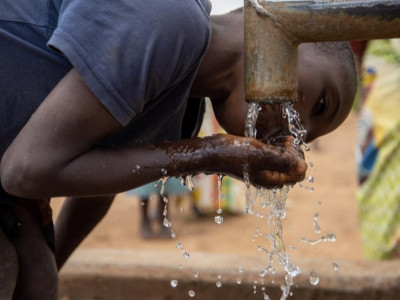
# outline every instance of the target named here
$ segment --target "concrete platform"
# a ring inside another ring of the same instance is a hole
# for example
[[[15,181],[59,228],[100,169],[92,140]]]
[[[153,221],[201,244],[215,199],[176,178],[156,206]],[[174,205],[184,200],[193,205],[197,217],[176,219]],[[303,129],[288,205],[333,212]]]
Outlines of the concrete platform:
[[[60,299],[79,300],[103,299],[112,300],[161,300],[192,299],[188,294],[189,289],[195,292],[195,299],[264,299],[262,287],[272,300],[280,299],[281,292],[279,287],[283,280],[281,268],[273,275],[260,277],[260,268],[266,264],[265,257],[241,256],[226,254],[190,253],[190,259],[183,259],[179,252],[175,251],[168,252],[136,250],[104,249],[84,249],[76,252],[61,272],[59,291]],[[331,261],[323,259],[303,259],[293,262],[302,268],[302,273],[295,278],[295,285],[292,289],[294,295],[287,299],[310,300],[400,300],[400,262],[387,262],[341,261],[339,270],[335,271]],[[310,285],[309,274],[311,270],[317,271],[320,277],[320,283],[316,286]],[[177,288],[171,288],[171,280],[178,280]],[[243,266],[243,274],[238,271],[238,266]],[[217,280],[223,284],[219,289],[216,285]],[[236,283],[240,278],[241,284]]]

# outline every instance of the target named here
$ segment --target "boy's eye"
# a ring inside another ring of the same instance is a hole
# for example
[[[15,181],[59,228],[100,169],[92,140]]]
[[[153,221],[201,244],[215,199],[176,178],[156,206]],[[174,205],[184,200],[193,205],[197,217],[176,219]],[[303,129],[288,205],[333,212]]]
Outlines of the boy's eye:
[[[327,108],[328,108],[327,101],[324,95],[316,104],[314,107],[313,111],[313,115],[315,116],[320,115],[326,112]]]

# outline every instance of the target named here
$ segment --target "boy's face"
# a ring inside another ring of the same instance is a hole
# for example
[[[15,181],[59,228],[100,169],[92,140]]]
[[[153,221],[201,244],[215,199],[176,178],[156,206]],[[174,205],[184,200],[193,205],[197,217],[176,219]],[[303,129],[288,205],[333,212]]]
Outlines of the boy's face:
[[[309,44],[302,44],[299,48],[299,64],[298,68],[299,80],[299,99],[295,106],[296,110],[299,112],[302,123],[307,131],[307,141],[311,141],[336,129],[347,117],[351,109],[355,95],[356,84],[352,71],[352,66],[346,66],[344,60],[330,56],[325,56]]]
[[[352,66],[346,66],[339,59],[323,56],[309,44],[302,44],[299,48],[298,72],[299,80],[299,99],[294,108],[299,112],[302,124],[307,131],[307,142],[334,130],[346,119],[351,109],[355,94],[356,84],[352,78]],[[222,104],[213,104],[215,114],[219,123],[229,134],[244,135],[244,122],[248,107],[243,99],[244,88],[241,84],[233,91],[229,100]],[[287,127],[288,119],[282,119],[281,105],[262,105],[257,122],[257,138],[266,139],[281,135],[289,135]],[[243,74],[242,68],[238,73]]]

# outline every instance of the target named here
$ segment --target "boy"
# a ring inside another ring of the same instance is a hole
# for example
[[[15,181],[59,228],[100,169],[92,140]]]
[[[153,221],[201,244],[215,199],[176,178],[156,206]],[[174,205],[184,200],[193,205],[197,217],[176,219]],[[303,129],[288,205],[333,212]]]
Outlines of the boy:
[[[250,144],[242,137],[247,106],[243,98],[243,34],[238,34],[243,28],[241,13],[213,18],[212,40],[208,48],[209,30],[208,18],[209,8],[207,1],[152,1],[143,3],[126,1],[91,3],[74,0],[65,0],[60,7],[59,1],[50,6],[48,16],[53,26],[44,26],[35,18],[23,19],[2,31],[0,53],[18,53],[18,60],[5,60],[2,71],[18,82],[25,69],[32,73],[20,84],[1,85],[1,92],[7,92],[1,111],[8,112],[2,118],[13,121],[15,127],[1,132],[2,140],[1,183],[6,191],[1,211],[8,221],[15,214],[18,218],[19,229],[15,235],[13,222],[3,222],[0,234],[0,257],[4,281],[1,292],[4,299],[40,299],[56,299],[57,276],[54,259],[43,235],[43,226],[49,224],[47,207],[43,201],[22,199],[39,199],[57,196],[92,196],[111,195],[151,182],[162,176],[164,168],[169,176],[181,176],[202,172],[222,173],[239,178],[243,176],[244,164],[249,166],[250,180],[258,186],[271,186],[297,182],[304,177],[306,165],[301,155],[290,140],[281,147],[265,144],[254,139],[249,140]],[[311,140],[336,128],[345,118],[350,110],[355,88],[353,68],[334,55],[322,47],[306,45],[301,47],[299,76],[300,92],[299,110]],[[190,86],[190,95],[195,98],[211,96],[218,121],[231,135],[219,135],[201,139],[179,140],[181,123]],[[285,131],[279,107],[265,106],[261,113],[257,127],[261,139],[272,137]],[[13,1],[5,1],[7,7],[0,10],[15,13],[19,18],[24,9],[8,10]],[[36,0],[33,5],[46,6],[48,1]],[[17,26],[36,23],[41,26],[28,26],[22,30]],[[50,35],[49,45],[63,54],[45,48]],[[41,36],[37,40],[32,40],[33,33]],[[30,110],[26,115],[21,112],[21,108]],[[30,30],[31,35],[24,35],[24,30]],[[32,61],[32,52],[39,60]],[[51,70],[50,77],[43,69]],[[39,10],[33,6],[29,12]],[[7,20],[16,20],[14,15]]]
[[[348,43],[323,43],[319,44],[304,44],[299,47],[299,81],[301,96],[299,102],[295,106],[308,133],[306,141],[310,141],[333,130],[343,122],[351,108],[357,82],[354,59]],[[218,102],[214,101],[213,106],[219,121],[228,131],[238,135],[243,135],[244,129],[244,122],[230,122],[220,117],[244,120],[244,116],[236,116],[235,114],[244,115],[247,111],[244,104],[243,67],[243,21],[242,8],[228,14],[219,16],[212,16],[212,40],[198,71],[190,95],[198,97],[209,96],[213,99],[220,97],[232,102],[232,106],[227,105],[219,107]],[[97,197],[92,199],[68,198],[61,211],[56,224],[56,232],[57,248],[55,254],[57,265],[59,270],[72,252],[105,215],[112,203],[112,197]],[[268,136],[281,132],[280,124],[267,124],[270,117],[260,116],[257,128],[261,135]],[[226,71],[225,78],[220,78],[222,70]],[[219,55],[230,58],[225,60],[217,58]],[[224,45],[225,50],[220,50],[220,45]],[[233,111],[227,111],[230,106]],[[213,82],[220,82],[219,86]],[[276,120],[281,120],[279,115]]]

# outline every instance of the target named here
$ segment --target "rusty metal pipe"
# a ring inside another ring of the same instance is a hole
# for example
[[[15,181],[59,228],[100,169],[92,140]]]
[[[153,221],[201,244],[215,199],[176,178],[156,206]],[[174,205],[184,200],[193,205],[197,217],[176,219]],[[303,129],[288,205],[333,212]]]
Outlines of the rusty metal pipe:
[[[297,74],[297,68],[298,44],[306,42],[338,41],[353,40],[364,40],[400,37],[400,0],[360,1],[337,0],[305,1],[283,1],[245,0],[244,10],[245,24],[245,72],[246,102],[275,103],[296,102],[298,85]]]

